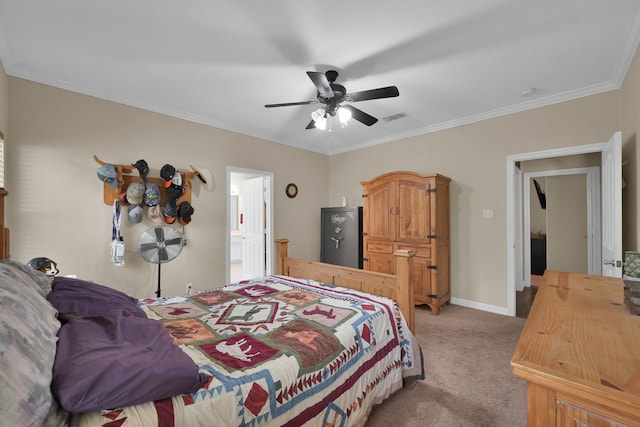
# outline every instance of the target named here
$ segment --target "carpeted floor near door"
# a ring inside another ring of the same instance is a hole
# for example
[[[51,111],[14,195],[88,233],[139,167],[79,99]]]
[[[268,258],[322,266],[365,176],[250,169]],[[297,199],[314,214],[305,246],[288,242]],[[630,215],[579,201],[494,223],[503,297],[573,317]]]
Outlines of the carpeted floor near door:
[[[510,361],[526,319],[500,315],[454,305],[444,306],[438,316],[431,315],[430,311],[422,306],[416,307],[416,335],[423,351],[425,361],[426,379],[420,382],[412,389],[402,389],[373,410],[365,427],[401,426],[414,427],[474,427],[478,426],[495,427],[525,427],[527,414],[526,383],[512,375]]]

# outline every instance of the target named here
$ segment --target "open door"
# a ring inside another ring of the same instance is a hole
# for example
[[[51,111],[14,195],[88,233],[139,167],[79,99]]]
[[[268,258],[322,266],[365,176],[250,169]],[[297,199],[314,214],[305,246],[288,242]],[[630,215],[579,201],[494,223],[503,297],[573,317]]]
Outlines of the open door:
[[[621,132],[616,132],[602,150],[602,272],[603,276],[622,277],[622,166],[621,143]]]
[[[242,240],[242,280],[258,277],[265,276],[265,211],[264,180],[263,176],[243,181],[244,207],[244,228]]]

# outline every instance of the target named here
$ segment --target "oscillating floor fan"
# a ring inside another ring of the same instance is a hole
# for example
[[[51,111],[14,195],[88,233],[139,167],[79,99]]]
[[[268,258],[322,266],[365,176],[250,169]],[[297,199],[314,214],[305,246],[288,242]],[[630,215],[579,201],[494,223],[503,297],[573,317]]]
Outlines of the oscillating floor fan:
[[[183,248],[184,242],[183,236],[178,229],[167,225],[157,225],[146,229],[140,236],[138,240],[138,251],[143,259],[151,263],[158,264],[158,280],[156,294],[157,298],[161,296],[161,264],[169,262],[178,256]]]

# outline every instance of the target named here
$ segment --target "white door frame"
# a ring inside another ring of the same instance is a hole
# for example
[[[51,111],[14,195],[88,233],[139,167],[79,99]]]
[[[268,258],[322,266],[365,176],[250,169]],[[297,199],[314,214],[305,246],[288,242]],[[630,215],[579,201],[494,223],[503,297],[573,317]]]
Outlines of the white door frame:
[[[231,173],[246,174],[257,176],[263,176],[265,185],[266,221],[265,239],[266,238],[265,252],[266,259],[265,274],[269,275],[273,274],[274,268],[274,259],[273,254],[275,249],[274,236],[273,232],[274,228],[274,209],[273,186],[273,173],[265,171],[249,169],[231,166],[226,166],[226,173],[227,182],[226,189],[226,209],[227,213],[226,222],[226,283],[230,283],[231,269],[231,228]]]
[[[519,281],[518,277],[522,275],[522,249],[523,245],[522,236],[522,203],[522,176],[516,163],[524,161],[592,153],[601,153],[607,148],[608,142],[594,144],[572,147],[553,149],[535,152],[508,155],[506,159],[507,177],[507,315],[515,317],[516,305],[516,285]]]
[[[529,172],[524,174],[523,214],[524,224],[521,235],[524,236],[523,246],[524,274],[522,280],[517,282],[517,290],[521,291],[531,284],[531,265],[530,248],[531,242],[530,233],[526,230],[530,230],[530,179],[543,177],[582,174],[586,175],[587,207],[587,224],[588,274],[601,274],[601,259],[600,218],[600,178],[599,167],[593,167],[575,168]]]

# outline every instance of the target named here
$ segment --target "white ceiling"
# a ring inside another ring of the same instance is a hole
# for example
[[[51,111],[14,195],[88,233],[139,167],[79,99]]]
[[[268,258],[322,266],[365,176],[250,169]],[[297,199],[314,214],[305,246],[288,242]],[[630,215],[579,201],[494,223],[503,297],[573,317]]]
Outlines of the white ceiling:
[[[638,44],[640,31],[640,2],[634,0],[403,0],[392,3],[370,0],[308,2],[301,0],[0,0],[0,55],[6,74],[324,154],[338,153],[619,88]],[[353,120],[346,129],[334,125],[332,132],[305,129],[317,104],[266,109],[265,104],[315,100],[316,90],[305,71],[339,70],[338,82],[353,92],[394,85],[399,89],[399,97],[358,102],[353,105],[381,120],[370,128]],[[534,88],[530,95],[520,94]]]

